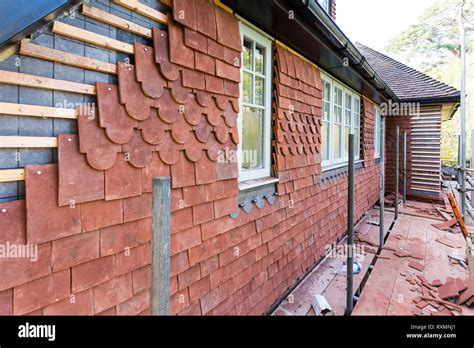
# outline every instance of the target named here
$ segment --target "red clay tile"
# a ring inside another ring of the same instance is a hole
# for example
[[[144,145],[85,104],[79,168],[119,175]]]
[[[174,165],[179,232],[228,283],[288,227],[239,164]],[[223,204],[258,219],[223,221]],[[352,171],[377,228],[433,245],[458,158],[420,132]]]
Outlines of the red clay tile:
[[[185,118],[188,123],[193,126],[197,126],[202,120],[202,114],[204,113],[204,109],[197,103],[196,98],[194,94],[190,94],[190,99],[188,103],[184,105],[183,110]]]
[[[132,118],[139,121],[148,118],[150,114],[150,108],[155,104],[154,99],[148,97],[143,93],[141,85],[136,79],[135,67],[130,64],[126,64],[119,62],[117,66],[119,87],[120,102],[125,105],[126,113]]]
[[[215,163],[209,160],[208,156],[202,156],[200,160],[195,163],[195,168],[196,184],[198,185],[211,183],[217,180]]]
[[[168,80],[174,81],[179,78],[179,71],[178,67],[170,63],[169,58],[169,47],[168,36],[167,32],[160,30],[153,26],[152,32],[155,56],[155,63],[159,64],[160,70],[164,77]]]
[[[166,132],[165,138],[164,138],[163,142],[158,145],[157,149],[159,152],[160,159],[166,164],[170,165],[174,164],[178,161],[181,148],[178,144],[173,141],[171,137],[170,132]]]
[[[424,269],[424,265],[418,262],[414,261],[410,261],[408,265],[410,267],[415,269],[419,271],[422,271]]]
[[[233,67],[240,68],[241,66],[241,52],[230,49],[226,46],[224,49],[224,61],[230,65],[235,66]]]
[[[158,116],[158,109],[151,109],[151,114],[149,118],[139,123],[138,127],[141,131],[141,135],[144,141],[150,144],[155,145],[160,144],[163,140],[165,135],[165,131],[169,129],[169,125],[162,121]]]
[[[4,203],[0,203],[0,244],[4,244],[8,243],[25,245],[26,241],[26,231],[25,200],[18,200]]]
[[[192,129],[191,125],[187,122],[184,116],[184,113],[180,113],[177,119],[170,127],[170,131],[172,139],[178,144],[186,144],[190,137],[190,133]]]
[[[208,140],[210,135],[213,128],[212,127],[207,120],[207,117],[203,116],[201,116],[201,122],[196,126],[194,128],[195,135],[198,141],[202,143],[206,143]]]
[[[183,151],[179,152],[178,160],[175,164],[171,165],[171,179],[172,187],[176,188],[195,185],[194,164],[187,159]]]
[[[94,232],[83,233],[53,241],[52,244],[52,256],[51,261],[54,272],[64,269],[95,259],[99,257],[99,231],[92,231]]]
[[[179,24],[173,20],[169,18],[168,24],[168,28],[170,51],[170,62],[192,69],[194,69],[194,52],[190,47],[185,46],[184,41],[184,34],[183,27]]]
[[[216,71],[215,64],[215,59],[209,55],[198,52],[195,52],[195,69],[199,71],[204,72],[208,74],[215,75]]]
[[[217,141],[214,134],[213,135],[209,137],[208,141],[206,143],[206,152],[209,159],[214,162],[218,160],[222,145]]]
[[[237,51],[242,52],[242,46],[240,34],[239,25],[235,16],[219,7],[215,7],[216,16],[217,34],[217,41],[221,44]]]
[[[142,187],[143,192],[152,192],[152,178],[158,176],[170,176],[170,167],[162,161],[157,153],[152,153],[152,160],[150,164],[146,167],[142,169],[142,183],[143,189]]]
[[[130,141],[122,146],[122,151],[125,158],[130,164],[136,168],[141,168],[145,167],[150,164],[152,159],[152,155],[155,149],[155,146],[149,144],[144,141],[141,136],[141,132],[135,129],[133,137]]]
[[[182,80],[183,86],[196,89],[204,90],[205,88],[205,84],[204,73],[195,70],[191,70],[183,68],[182,73]]]
[[[199,51],[203,53],[207,53],[207,38],[203,35],[193,30],[187,29],[189,28],[184,28],[184,41],[185,45],[195,50]]]
[[[219,60],[216,60],[216,72],[217,76],[239,83],[240,81],[240,68],[228,64]],[[225,91],[222,91],[222,95],[223,93]]]
[[[99,200],[104,198],[104,175],[103,171],[97,171],[89,166],[84,155],[79,152],[78,136],[74,135],[60,134],[58,138],[58,206],[64,206],[74,204]]]
[[[179,117],[182,106],[176,103],[171,97],[171,93],[169,89],[165,89],[163,97],[159,99],[159,103],[157,104],[158,110],[158,114],[161,120],[167,123],[174,123],[177,119]]]
[[[223,180],[237,178],[238,176],[238,168],[237,163],[224,163],[216,162],[216,167],[217,179],[219,180]]]
[[[459,292],[457,288],[456,283],[455,281],[449,281],[446,283],[438,288],[438,296],[442,299],[446,299],[459,296]]]
[[[196,138],[194,134],[194,132],[190,132],[190,137],[186,144],[185,149],[185,154],[187,159],[192,162],[196,162],[200,160],[203,154],[203,144],[200,143]]]
[[[27,234],[27,243],[34,244],[53,240],[81,232],[80,205],[75,205],[63,207],[58,207],[57,202],[58,192],[58,188],[57,184],[58,180],[57,165],[52,164],[48,165],[29,165],[25,167]]]
[[[146,193],[139,196],[128,198],[123,200],[124,218],[124,222],[134,221],[146,218],[151,216],[151,206],[152,198],[151,193]]]
[[[208,107],[213,101],[212,95],[208,93],[203,91],[196,91],[195,96],[196,96],[196,100],[200,106],[201,105],[203,107]]]
[[[227,143],[227,142],[229,138],[229,129],[225,124],[224,122],[220,122],[218,126],[216,127],[215,128],[215,136],[218,141],[223,144]]]
[[[86,154],[88,164],[93,168],[97,170],[105,170],[111,168],[116,163],[117,155],[121,151],[121,146],[113,143],[106,137],[105,132],[99,125],[98,117],[96,117],[95,109],[91,108],[82,107],[77,109],[79,110],[78,120],[79,148],[80,152]]]
[[[197,30],[207,36],[215,40],[217,35],[216,28],[215,12],[214,7],[214,2],[211,0],[195,0],[196,8],[197,26]]]
[[[138,42],[134,42],[135,62],[136,62],[135,69],[137,81],[141,82],[142,90],[148,97],[155,98],[161,97],[164,91],[164,86],[166,86],[166,80],[161,75],[158,66],[155,61],[154,49],[152,47],[144,45]]]
[[[438,279],[436,279],[431,282],[431,286],[437,287],[441,287],[439,286],[443,285],[441,281]]]
[[[174,0],[172,5],[173,9],[173,16],[174,20],[189,28],[195,30],[197,29],[196,12],[196,6],[194,0]]]
[[[229,96],[235,97],[239,97],[240,94],[239,83],[237,83],[227,80],[225,80],[224,83],[224,93]]]
[[[169,81],[168,84],[171,90],[171,96],[172,98],[176,103],[183,104],[187,103],[189,99],[191,91],[191,89],[184,87],[182,83],[181,79],[179,79],[175,81]]]
[[[208,38],[207,43],[208,51],[207,53],[214,58],[216,58],[225,61],[225,46],[222,45],[213,40]]]
[[[123,155],[119,155],[117,161],[117,163],[110,169],[105,172],[105,200],[112,200],[140,195],[142,193],[141,182],[141,170],[133,167],[127,163]]]
[[[217,126],[223,121],[221,116],[222,112],[218,108],[216,104],[217,103],[211,103],[204,111],[207,117],[208,122],[213,126]]]
[[[123,208],[121,200],[106,201],[102,200],[98,201],[81,204],[81,211],[82,231],[90,231],[122,223],[123,221]]]

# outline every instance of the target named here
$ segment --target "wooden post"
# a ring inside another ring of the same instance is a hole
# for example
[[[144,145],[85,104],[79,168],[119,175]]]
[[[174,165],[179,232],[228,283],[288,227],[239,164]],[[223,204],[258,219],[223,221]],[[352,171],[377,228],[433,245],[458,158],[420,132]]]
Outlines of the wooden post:
[[[152,307],[151,309],[152,315],[169,315],[170,284],[170,177],[153,177],[152,182]]]

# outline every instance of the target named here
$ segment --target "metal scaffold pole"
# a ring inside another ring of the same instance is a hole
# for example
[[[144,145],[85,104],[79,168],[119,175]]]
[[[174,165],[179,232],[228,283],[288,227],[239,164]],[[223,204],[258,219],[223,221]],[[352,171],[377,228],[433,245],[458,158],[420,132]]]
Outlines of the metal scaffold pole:
[[[347,292],[346,315],[351,315],[353,308],[353,281],[354,247],[354,162],[355,158],[354,147],[354,134],[349,134],[349,152],[348,175],[348,224],[347,253]]]
[[[461,99],[460,114],[461,118],[460,135],[460,169],[461,200],[460,209],[465,223],[466,221],[466,43],[464,23],[463,15],[465,0],[461,2],[459,17],[459,26],[461,41]]]
[[[385,234],[384,223],[385,198],[385,148],[385,119],[383,116],[381,120],[380,141],[380,194],[379,201],[380,209],[379,232],[380,242],[379,251],[380,251],[384,243]]]
[[[396,127],[395,152],[396,150],[395,159],[395,217],[395,221],[398,217],[399,209],[399,126]]]

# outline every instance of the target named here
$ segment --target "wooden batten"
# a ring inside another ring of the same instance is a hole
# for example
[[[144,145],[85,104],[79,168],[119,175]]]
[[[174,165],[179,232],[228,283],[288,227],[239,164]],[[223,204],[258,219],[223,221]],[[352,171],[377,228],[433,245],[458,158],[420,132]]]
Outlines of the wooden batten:
[[[58,145],[57,137],[36,137],[30,136],[32,137],[26,136],[0,136],[0,148],[56,148]]]
[[[0,70],[0,83],[23,86],[33,88],[47,89],[51,90],[83,94],[96,95],[95,86],[62,80],[60,80],[33,75],[13,72]]]
[[[167,24],[168,20],[167,15],[148,6],[136,0],[112,0],[116,3],[126,8],[153,20],[163,24]]]
[[[2,169],[4,170],[0,170],[0,182],[6,182],[21,181],[25,180],[25,173],[24,169]]]
[[[19,54],[27,56],[42,59],[89,70],[111,74],[117,74],[116,65],[91,58],[89,58],[50,48],[22,41],[20,47]]]
[[[77,119],[77,113],[75,109],[60,108],[41,106],[24,104],[8,103],[0,102],[0,114],[20,116],[26,116],[46,118],[74,119]]]
[[[128,44],[118,40],[112,39],[108,37],[101,35],[82,29],[60,22],[56,21],[53,25],[52,30],[53,33],[64,36],[74,39],[92,44],[96,46],[108,49],[117,51],[128,54],[134,54],[134,50],[133,45]]]
[[[147,28],[122,18],[86,4],[83,4],[82,7],[81,14],[94,19],[113,26],[147,38],[152,38],[152,31]]]

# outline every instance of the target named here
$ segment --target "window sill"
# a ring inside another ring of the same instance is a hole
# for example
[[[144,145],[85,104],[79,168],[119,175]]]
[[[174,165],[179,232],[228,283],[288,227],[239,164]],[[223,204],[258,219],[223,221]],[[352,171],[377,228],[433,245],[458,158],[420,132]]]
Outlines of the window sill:
[[[240,182],[239,183],[239,191],[241,192],[250,190],[264,186],[277,183],[279,180],[278,178],[270,177],[264,177],[266,178],[257,179],[253,179]]]
[[[340,168],[347,167],[348,167],[348,162],[344,162],[338,164],[326,166],[322,168],[322,172],[325,172]],[[357,168],[357,165],[364,162],[365,161],[360,159],[355,161],[355,165]]]

